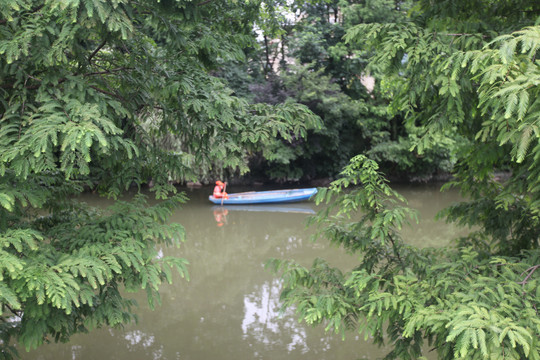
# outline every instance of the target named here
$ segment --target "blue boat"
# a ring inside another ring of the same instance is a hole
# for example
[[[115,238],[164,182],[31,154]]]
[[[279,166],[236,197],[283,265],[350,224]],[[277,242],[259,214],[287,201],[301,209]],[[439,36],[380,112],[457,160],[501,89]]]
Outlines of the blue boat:
[[[317,213],[313,209],[309,203],[299,204],[292,204],[288,203],[284,204],[277,204],[268,204],[234,205],[216,205],[211,207],[214,212],[215,210],[219,211],[224,209],[229,211],[252,212],[275,212],[284,213],[307,214],[311,214],[313,215]]]
[[[317,188],[307,188],[305,189],[289,189],[283,190],[261,191],[257,191],[237,193],[228,194],[228,199],[216,198],[212,195],[209,196],[209,200],[215,204],[222,205],[232,205],[255,204],[284,203],[297,202],[307,200],[317,193]]]

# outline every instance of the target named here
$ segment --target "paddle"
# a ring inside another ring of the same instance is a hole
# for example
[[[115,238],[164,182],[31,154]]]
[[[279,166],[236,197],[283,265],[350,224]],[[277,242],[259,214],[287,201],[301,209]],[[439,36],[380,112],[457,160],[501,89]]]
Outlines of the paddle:
[[[222,196],[221,201],[221,206],[223,206],[223,202],[225,194],[227,184],[225,181],[224,186],[224,188],[222,194],[223,192]]]

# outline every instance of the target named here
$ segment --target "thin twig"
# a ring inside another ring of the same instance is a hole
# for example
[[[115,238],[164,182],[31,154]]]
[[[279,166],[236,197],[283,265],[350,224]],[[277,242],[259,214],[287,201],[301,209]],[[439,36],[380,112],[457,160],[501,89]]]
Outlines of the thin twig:
[[[535,271],[539,268],[540,268],[540,264],[533,266],[528,269],[521,274],[522,275],[528,272],[528,275],[520,282],[518,282],[518,284],[525,285]]]
[[[450,36],[475,36],[479,35],[483,38],[486,38],[487,36],[488,35],[484,35],[469,33],[440,33],[437,35]]]
[[[120,67],[122,68],[118,68],[109,70],[103,70],[105,71],[86,73],[82,75],[85,76],[103,75],[112,74],[112,73],[127,70],[131,70],[134,68]]]
[[[93,57],[97,54],[106,43],[107,40],[105,39],[90,55],[88,59],[88,63],[91,64],[91,61]]]
[[[97,91],[102,93],[116,98],[121,100],[125,102],[126,100],[121,96],[117,94],[110,92],[106,90],[104,90],[93,85],[90,85],[90,87]]]

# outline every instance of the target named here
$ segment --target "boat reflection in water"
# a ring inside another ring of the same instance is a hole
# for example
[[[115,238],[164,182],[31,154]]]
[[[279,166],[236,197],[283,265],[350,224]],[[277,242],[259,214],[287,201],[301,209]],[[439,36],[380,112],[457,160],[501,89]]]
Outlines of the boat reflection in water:
[[[253,205],[232,205],[214,206],[212,207],[214,218],[219,228],[227,224],[227,216],[229,211],[238,212],[269,212],[290,213],[314,215],[316,212],[311,206],[311,204],[301,204],[295,203],[297,204]]]

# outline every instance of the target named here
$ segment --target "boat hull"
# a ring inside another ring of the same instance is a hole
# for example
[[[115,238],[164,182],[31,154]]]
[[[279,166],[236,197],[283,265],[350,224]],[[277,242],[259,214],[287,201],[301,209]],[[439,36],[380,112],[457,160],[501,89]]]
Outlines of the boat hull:
[[[317,192],[317,188],[308,188],[306,189],[295,189],[279,190],[267,191],[249,192],[228,194],[229,198],[227,199],[215,198],[213,195],[209,196],[209,200],[215,204],[222,205],[234,205],[257,204],[287,203],[304,201],[309,199]]]

